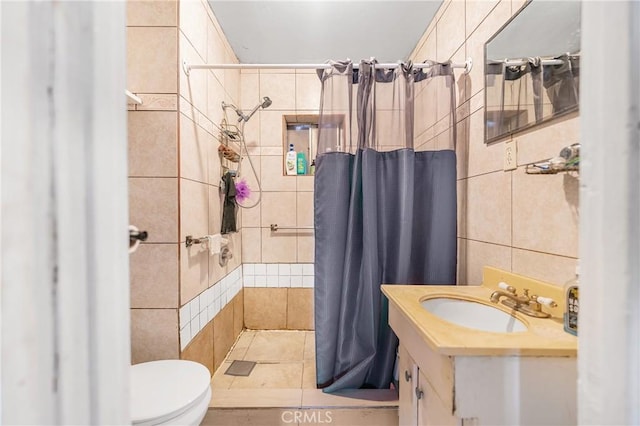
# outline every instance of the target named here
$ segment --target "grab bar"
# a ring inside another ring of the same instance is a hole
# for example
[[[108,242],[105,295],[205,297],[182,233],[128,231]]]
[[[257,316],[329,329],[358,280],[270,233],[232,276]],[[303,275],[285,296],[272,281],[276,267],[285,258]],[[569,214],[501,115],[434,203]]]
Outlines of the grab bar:
[[[272,232],[275,232],[279,230],[314,230],[314,226],[296,227],[290,227],[280,226],[277,224],[270,224],[270,228]]]

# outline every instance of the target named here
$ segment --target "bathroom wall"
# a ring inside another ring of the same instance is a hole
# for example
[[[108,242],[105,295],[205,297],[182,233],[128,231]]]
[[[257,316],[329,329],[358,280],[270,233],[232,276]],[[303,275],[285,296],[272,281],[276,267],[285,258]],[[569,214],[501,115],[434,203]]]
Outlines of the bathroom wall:
[[[131,257],[132,345],[132,363],[155,359],[182,358],[198,360],[213,371],[221,362],[243,326],[242,259],[242,241],[240,232],[229,236],[233,257],[226,266],[220,266],[218,255],[211,255],[199,244],[186,249],[185,237],[219,233],[221,218],[219,185],[221,173],[216,126],[222,116],[221,101],[238,103],[240,71],[194,70],[188,79],[181,67],[183,59],[193,64],[214,62],[229,63],[237,60],[206,2],[199,0],[174,1],[129,1],[127,5],[128,67],[128,88],[143,99],[143,104],[129,108],[130,221],[149,233],[149,239]]]
[[[578,114],[573,114],[548,124],[489,145],[484,144],[484,43],[524,4],[522,0],[482,1],[467,0],[444,2],[411,55],[414,62],[434,57],[438,61],[451,60],[455,63],[462,63],[468,56],[474,60],[473,70],[466,76],[461,69],[456,70],[458,185],[458,283],[463,284],[481,284],[481,266],[488,265],[551,282],[560,285],[573,276],[578,255],[578,178],[574,175],[525,175],[525,164],[557,155],[562,147],[579,141]],[[436,146],[451,129],[437,124],[416,134],[416,144],[429,143]],[[517,146],[517,170],[503,172],[504,144],[513,139]],[[425,101],[417,97],[416,105]]]
[[[245,323],[248,328],[269,329],[313,329],[313,281],[314,241],[313,232],[309,230],[282,230],[275,232],[270,231],[270,224],[289,227],[308,227],[313,225],[313,176],[284,176],[283,159],[283,115],[317,114],[320,100],[320,84],[314,70],[261,70],[241,70],[241,108],[246,111],[256,106],[264,96],[269,96],[273,102],[271,106],[255,115],[244,127],[247,144],[262,185],[262,202],[253,209],[242,209],[242,244],[243,250],[245,298]],[[258,188],[246,158],[242,171],[251,188]]]

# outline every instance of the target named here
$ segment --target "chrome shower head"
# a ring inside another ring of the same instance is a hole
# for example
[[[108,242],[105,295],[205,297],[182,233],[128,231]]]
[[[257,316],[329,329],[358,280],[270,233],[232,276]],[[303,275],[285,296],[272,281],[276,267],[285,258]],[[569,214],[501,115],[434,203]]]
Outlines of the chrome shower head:
[[[262,108],[264,109],[269,107],[272,103],[271,99],[270,98],[265,96],[263,99],[262,103],[258,104],[249,114],[248,116],[242,115],[239,120],[240,123],[240,121],[244,121],[246,122],[256,113],[258,109]]]

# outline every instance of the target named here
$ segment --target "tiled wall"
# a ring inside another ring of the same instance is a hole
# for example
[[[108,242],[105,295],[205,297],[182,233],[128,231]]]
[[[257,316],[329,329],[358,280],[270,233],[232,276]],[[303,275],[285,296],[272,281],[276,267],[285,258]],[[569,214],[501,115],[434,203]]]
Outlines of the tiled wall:
[[[246,328],[263,329],[313,329],[313,276],[311,264],[314,260],[314,232],[307,230],[282,230],[275,232],[270,231],[270,224],[288,227],[309,227],[313,225],[313,176],[283,176],[283,115],[317,114],[320,100],[320,81],[313,70],[243,70],[241,74],[241,108],[245,111],[250,110],[258,104],[264,96],[270,97],[273,103],[268,109],[261,110],[245,125],[245,135],[248,147],[261,182],[263,191],[261,203],[256,208],[242,210],[242,239],[244,270],[245,322]],[[251,187],[256,188],[256,181],[245,158],[243,166],[244,176]]]
[[[129,110],[130,222],[149,232],[149,239],[131,257],[132,343],[132,361],[136,363],[155,359],[178,358],[200,359],[213,371],[215,352],[226,353],[244,325],[240,270],[242,249],[240,233],[230,235],[233,258],[226,266],[220,267],[217,254],[212,256],[199,244],[186,249],[185,237],[219,233],[221,218],[219,183],[221,174],[214,123],[219,123],[222,115],[221,102],[238,102],[240,73],[236,70],[220,72],[201,70],[192,72],[188,79],[182,71],[181,63],[237,62],[233,53],[206,2],[202,0],[160,1],[128,1],[128,89],[142,97],[143,104]],[[181,306],[195,307],[207,309],[197,312],[197,324],[189,314],[188,334],[178,312]],[[220,289],[220,298],[209,297]],[[221,305],[217,317],[215,306],[215,302]],[[199,323],[206,318],[207,324]]]
[[[573,175],[526,175],[524,171],[525,164],[557,155],[562,147],[579,141],[578,118],[577,113],[489,145],[484,144],[484,81],[483,52],[484,44],[523,4],[523,0],[480,1],[470,0],[444,2],[410,57],[416,61],[434,57],[438,61],[451,60],[458,64],[470,56],[474,62],[473,70],[467,75],[456,69],[458,185],[458,281],[462,284],[480,284],[483,265],[497,267],[560,285],[573,276],[578,255],[578,179]],[[517,169],[509,172],[503,171],[504,143],[512,138],[517,144]],[[445,134],[451,129],[431,128],[421,137],[437,141],[439,135]]]

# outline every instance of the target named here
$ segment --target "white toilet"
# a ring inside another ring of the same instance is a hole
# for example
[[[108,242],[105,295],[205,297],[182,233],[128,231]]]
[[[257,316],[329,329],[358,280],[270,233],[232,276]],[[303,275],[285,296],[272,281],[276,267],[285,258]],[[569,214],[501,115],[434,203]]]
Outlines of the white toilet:
[[[132,365],[131,370],[131,417],[133,425],[199,425],[207,411],[211,397],[210,374],[207,368],[201,364],[195,362],[183,360],[161,360]]]

